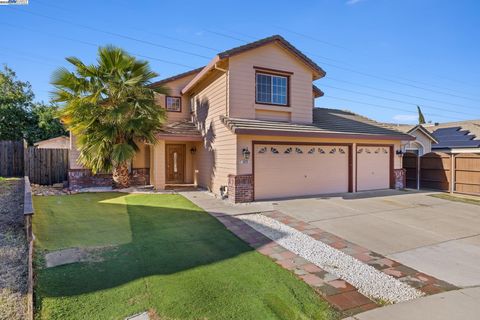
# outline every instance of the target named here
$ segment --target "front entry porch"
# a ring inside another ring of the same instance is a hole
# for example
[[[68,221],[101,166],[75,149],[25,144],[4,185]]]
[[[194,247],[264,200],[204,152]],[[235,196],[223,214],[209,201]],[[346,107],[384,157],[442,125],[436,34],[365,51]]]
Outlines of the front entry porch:
[[[159,140],[155,145],[151,146],[150,163],[150,171],[151,183],[155,189],[162,190],[170,190],[196,188],[198,184],[197,179],[197,173],[198,173],[196,156],[197,150],[201,148],[201,141],[174,140],[171,139],[167,140]]]

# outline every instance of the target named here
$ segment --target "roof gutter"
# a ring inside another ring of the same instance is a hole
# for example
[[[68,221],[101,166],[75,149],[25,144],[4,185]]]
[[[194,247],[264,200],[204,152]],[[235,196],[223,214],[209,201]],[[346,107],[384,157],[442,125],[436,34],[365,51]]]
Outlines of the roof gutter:
[[[255,129],[235,128],[231,128],[232,132],[236,134],[247,135],[273,136],[296,137],[321,138],[331,138],[354,139],[379,140],[392,140],[409,141],[413,141],[416,139],[414,137],[407,135],[402,136],[392,135],[380,135],[339,133],[313,132],[309,132],[277,130]]]

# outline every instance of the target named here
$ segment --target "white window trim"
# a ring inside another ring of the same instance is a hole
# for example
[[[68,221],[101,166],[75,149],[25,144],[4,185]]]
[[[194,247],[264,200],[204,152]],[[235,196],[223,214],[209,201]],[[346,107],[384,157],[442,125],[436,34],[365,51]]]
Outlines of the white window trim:
[[[263,72],[256,72],[255,77],[255,102],[258,104],[265,104],[283,106],[288,106],[289,104],[289,85],[290,78],[287,76],[280,75]],[[257,76],[259,75],[270,76],[272,79],[270,86],[271,87],[270,96],[271,102],[264,102],[258,101],[258,80]],[[277,103],[273,102],[273,77],[285,78],[286,82],[286,92],[285,97],[286,102],[284,103]]]

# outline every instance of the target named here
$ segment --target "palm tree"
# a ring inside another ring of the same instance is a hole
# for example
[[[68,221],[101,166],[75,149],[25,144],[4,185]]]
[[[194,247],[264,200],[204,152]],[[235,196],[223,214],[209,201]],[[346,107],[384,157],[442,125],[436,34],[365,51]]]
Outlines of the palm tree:
[[[113,172],[114,187],[123,188],[129,186],[129,177],[128,166],[138,149],[137,142],[156,143],[155,132],[161,128],[165,120],[165,113],[163,109],[155,105],[154,99],[155,93],[167,94],[167,89],[163,87],[153,88],[149,86],[152,79],[158,75],[151,70],[148,62],[138,60],[121,49],[111,46],[99,48],[98,53],[97,64],[87,65],[74,56],[65,59],[74,66],[74,72],[62,67],[53,73],[52,83],[55,87],[53,101],[63,103],[61,115],[63,121],[67,127],[77,138],[77,146],[80,152],[79,160],[81,164],[90,169],[93,173],[104,172]]]

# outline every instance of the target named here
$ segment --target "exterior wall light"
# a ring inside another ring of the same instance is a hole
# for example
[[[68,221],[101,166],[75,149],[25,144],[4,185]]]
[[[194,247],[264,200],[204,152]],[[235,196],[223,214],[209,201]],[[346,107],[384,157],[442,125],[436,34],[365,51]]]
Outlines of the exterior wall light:
[[[196,147],[192,147],[190,150],[191,154],[194,155],[195,155],[197,151]]]
[[[405,153],[400,149],[398,150],[396,150],[396,155],[401,156]]]
[[[242,151],[242,153],[244,160],[249,160],[251,153],[248,149],[249,148],[243,148]]]

